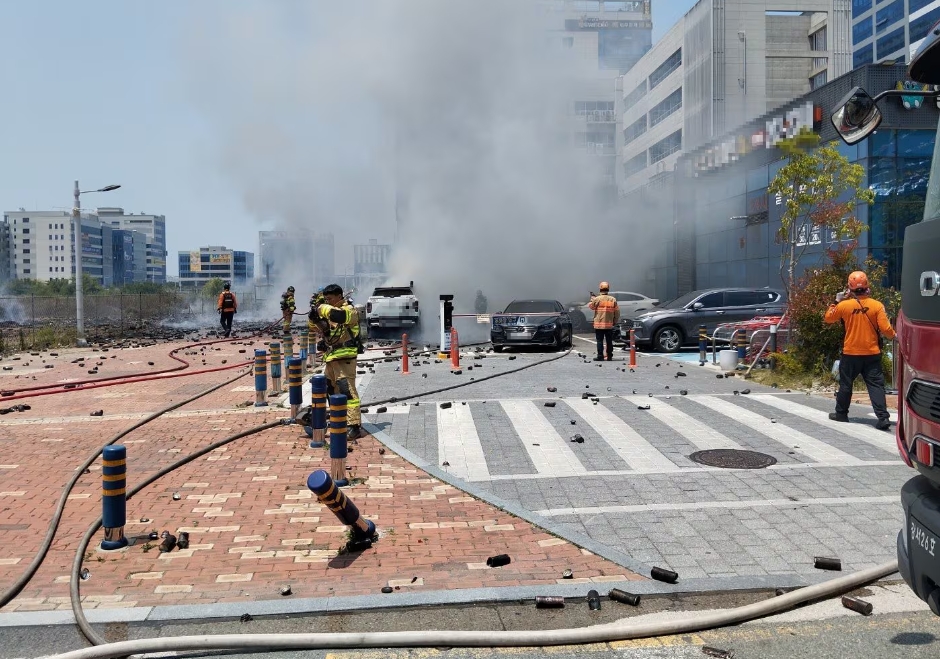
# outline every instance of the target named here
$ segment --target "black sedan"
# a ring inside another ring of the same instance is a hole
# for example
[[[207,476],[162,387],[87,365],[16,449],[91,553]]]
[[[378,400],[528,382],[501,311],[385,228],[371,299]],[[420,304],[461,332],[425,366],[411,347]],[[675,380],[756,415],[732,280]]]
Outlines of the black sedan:
[[[515,300],[508,305],[504,312],[491,315],[491,341],[496,352],[501,352],[504,348],[514,346],[539,346],[559,348],[571,347],[573,340],[573,330],[571,318],[561,303],[554,300]]]

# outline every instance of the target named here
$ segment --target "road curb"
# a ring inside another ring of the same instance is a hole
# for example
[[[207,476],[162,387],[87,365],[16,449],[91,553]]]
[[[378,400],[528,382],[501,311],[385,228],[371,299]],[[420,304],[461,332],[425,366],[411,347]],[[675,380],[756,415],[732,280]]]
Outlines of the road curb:
[[[595,589],[605,594],[611,587],[646,596],[712,594],[780,588],[790,589],[815,584],[832,578],[831,573],[805,576],[787,575],[760,577],[741,577],[691,580],[672,585],[651,580],[467,589],[460,590],[417,592],[398,591],[390,595],[374,595],[287,599],[222,603],[206,605],[178,605],[107,609],[90,609],[85,612],[89,622],[94,624],[172,622],[230,619],[238,618],[245,614],[259,616],[378,611],[422,606],[516,603],[542,595],[562,596],[568,598],[585,598],[588,590]],[[0,613],[0,628],[75,624],[71,610]]]

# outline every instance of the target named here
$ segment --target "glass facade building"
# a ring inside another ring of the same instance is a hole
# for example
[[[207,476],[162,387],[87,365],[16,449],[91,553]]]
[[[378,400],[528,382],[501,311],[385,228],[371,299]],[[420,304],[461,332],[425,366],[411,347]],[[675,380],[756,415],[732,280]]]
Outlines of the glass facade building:
[[[822,143],[832,145],[851,162],[863,166],[864,182],[875,194],[874,204],[858,206],[856,214],[866,229],[858,240],[857,254],[861,260],[870,255],[887,264],[887,284],[899,287],[904,229],[922,219],[938,118],[937,103],[927,100],[919,108],[906,109],[898,98],[887,98],[879,103],[885,117],[880,129],[855,146],[845,145],[836,135],[828,114],[853,87],[863,87],[874,95],[907,79],[905,66],[867,66],[846,75],[723,138],[681,157],[673,184],[684,192],[675,196],[674,224],[665,236],[654,273],[656,296],[668,300],[691,290],[711,287],[742,286],[781,288],[780,267],[781,248],[776,238],[784,211],[782,200],[768,193],[768,186],[786,162],[773,141],[805,127],[820,135]],[[802,232],[799,239],[806,251],[800,266],[804,269],[819,264],[827,248],[833,247],[838,237],[810,229]]]
[[[858,66],[892,59],[901,64],[909,60],[911,55],[933,26],[940,22],[940,0],[852,0],[852,34],[854,67]]]

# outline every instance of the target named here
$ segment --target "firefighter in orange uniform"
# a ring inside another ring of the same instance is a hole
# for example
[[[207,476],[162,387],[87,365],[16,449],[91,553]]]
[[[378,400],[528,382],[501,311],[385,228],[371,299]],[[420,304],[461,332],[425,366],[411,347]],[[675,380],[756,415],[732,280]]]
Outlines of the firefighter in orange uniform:
[[[217,308],[220,314],[220,323],[224,333],[224,337],[229,337],[232,332],[233,317],[237,312],[237,300],[235,294],[230,290],[231,286],[229,282],[225,282],[223,286],[223,290],[218,297]]]
[[[593,325],[595,330],[597,345],[597,355],[593,361],[604,361],[604,348],[606,342],[606,361],[613,361],[613,327],[620,321],[620,310],[616,298],[608,294],[610,287],[609,282],[601,282],[599,286],[600,296],[592,296],[589,307],[594,313]]]

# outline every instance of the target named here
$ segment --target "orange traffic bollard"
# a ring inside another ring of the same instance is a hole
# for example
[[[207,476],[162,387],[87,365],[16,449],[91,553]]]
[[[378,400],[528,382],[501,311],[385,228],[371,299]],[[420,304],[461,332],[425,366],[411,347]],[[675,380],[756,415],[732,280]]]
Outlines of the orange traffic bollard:
[[[402,360],[401,371],[404,376],[409,374],[408,336],[408,335],[403,333],[402,338]]]
[[[456,329],[452,327],[451,334],[451,340],[450,353],[452,365],[452,370],[460,369],[460,362],[458,340],[458,333]]]
[[[630,361],[629,368],[636,368],[636,349],[635,334],[635,330],[631,329],[630,332]]]

